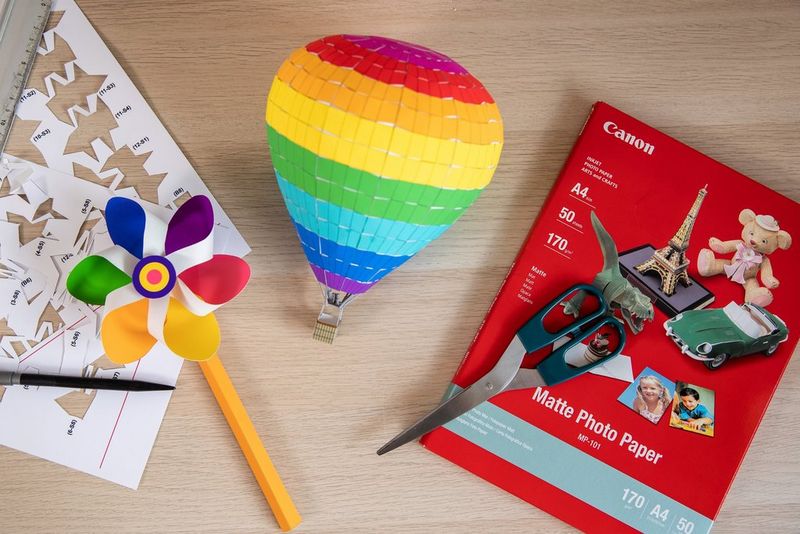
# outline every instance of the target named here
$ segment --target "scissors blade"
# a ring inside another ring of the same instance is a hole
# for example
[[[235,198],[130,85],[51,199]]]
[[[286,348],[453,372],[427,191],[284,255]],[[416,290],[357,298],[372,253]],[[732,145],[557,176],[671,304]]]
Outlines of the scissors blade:
[[[525,346],[516,335],[509,344],[494,367],[489,372],[467,388],[441,404],[434,410],[391,440],[378,450],[376,454],[381,455],[424,435],[438,427],[445,424],[463,414],[492,397],[506,390],[514,380],[520,370],[520,365],[526,353]]]
[[[462,391],[453,397],[439,405],[438,407],[389,441],[377,451],[377,455],[382,455],[428,433],[436,428],[445,424],[472,409],[498,392],[482,381]]]
[[[530,389],[538,387],[547,387],[547,383],[537,369],[532,369],[524,368],[519,370],[506,389],[508,391],[523,389]]]

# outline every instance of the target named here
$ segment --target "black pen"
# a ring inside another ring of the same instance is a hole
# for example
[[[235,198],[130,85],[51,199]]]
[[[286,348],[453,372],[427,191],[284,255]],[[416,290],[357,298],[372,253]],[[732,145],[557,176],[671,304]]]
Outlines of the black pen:
[[[130,391],[150,391],[175,390],[174,386],[142,381],[101,378],[91,378],[67,376],[0,371],[0,385],[5,386],[18,385],[56,387],[83,389],[96,389]]]

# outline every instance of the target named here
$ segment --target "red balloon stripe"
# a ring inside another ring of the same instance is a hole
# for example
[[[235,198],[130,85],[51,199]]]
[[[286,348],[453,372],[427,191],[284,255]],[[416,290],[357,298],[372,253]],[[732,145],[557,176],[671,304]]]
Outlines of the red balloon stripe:
[[[494,102],[490,94],[476,78],[469,74],[459,74],[430,69],[408,62],[397,60],[363,48],[349,41],[342,36],[324,37],[306,46],[306,50],[317,55],[322,60],[337,66],[353,69],[363,75],[386,84],[401,85],[420,93],[439,98],[453,98],[465,103],[477,104]]]

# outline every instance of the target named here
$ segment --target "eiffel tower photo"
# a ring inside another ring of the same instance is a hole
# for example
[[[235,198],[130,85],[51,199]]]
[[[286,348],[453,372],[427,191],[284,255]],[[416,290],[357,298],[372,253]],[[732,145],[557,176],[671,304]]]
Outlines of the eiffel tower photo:
[[[668,296],[672,296],[675,292],[678,281],[685,287],[691,286],[692,282],[686,270],[690,262],[684,254],[688,248],[691,234],[698,213],[707,192],[706,185],[699,192],[690,210],[679,229],[666,246],[655,251],[651,258],[635,266],[636,270],[643,274],[650,272],[656,272],[661,278],[661,291]]]

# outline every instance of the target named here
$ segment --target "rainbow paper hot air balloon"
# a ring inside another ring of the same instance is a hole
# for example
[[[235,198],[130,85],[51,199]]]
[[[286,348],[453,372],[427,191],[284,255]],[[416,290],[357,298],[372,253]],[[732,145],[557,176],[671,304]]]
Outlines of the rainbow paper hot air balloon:
[[[503,128],[499,111],[488,91],[469,72],[447,56],[420,46],[380,37],[343,35],[322,38],[295,51],[281,66],[270,88],[266,112],[267,134],[278,184],[314,275],[323,287],[325,302],[315,330],[315,337],[332,343],[345,304],[366,291],[440,235],[470,206],[493,176],[503,145]]]

